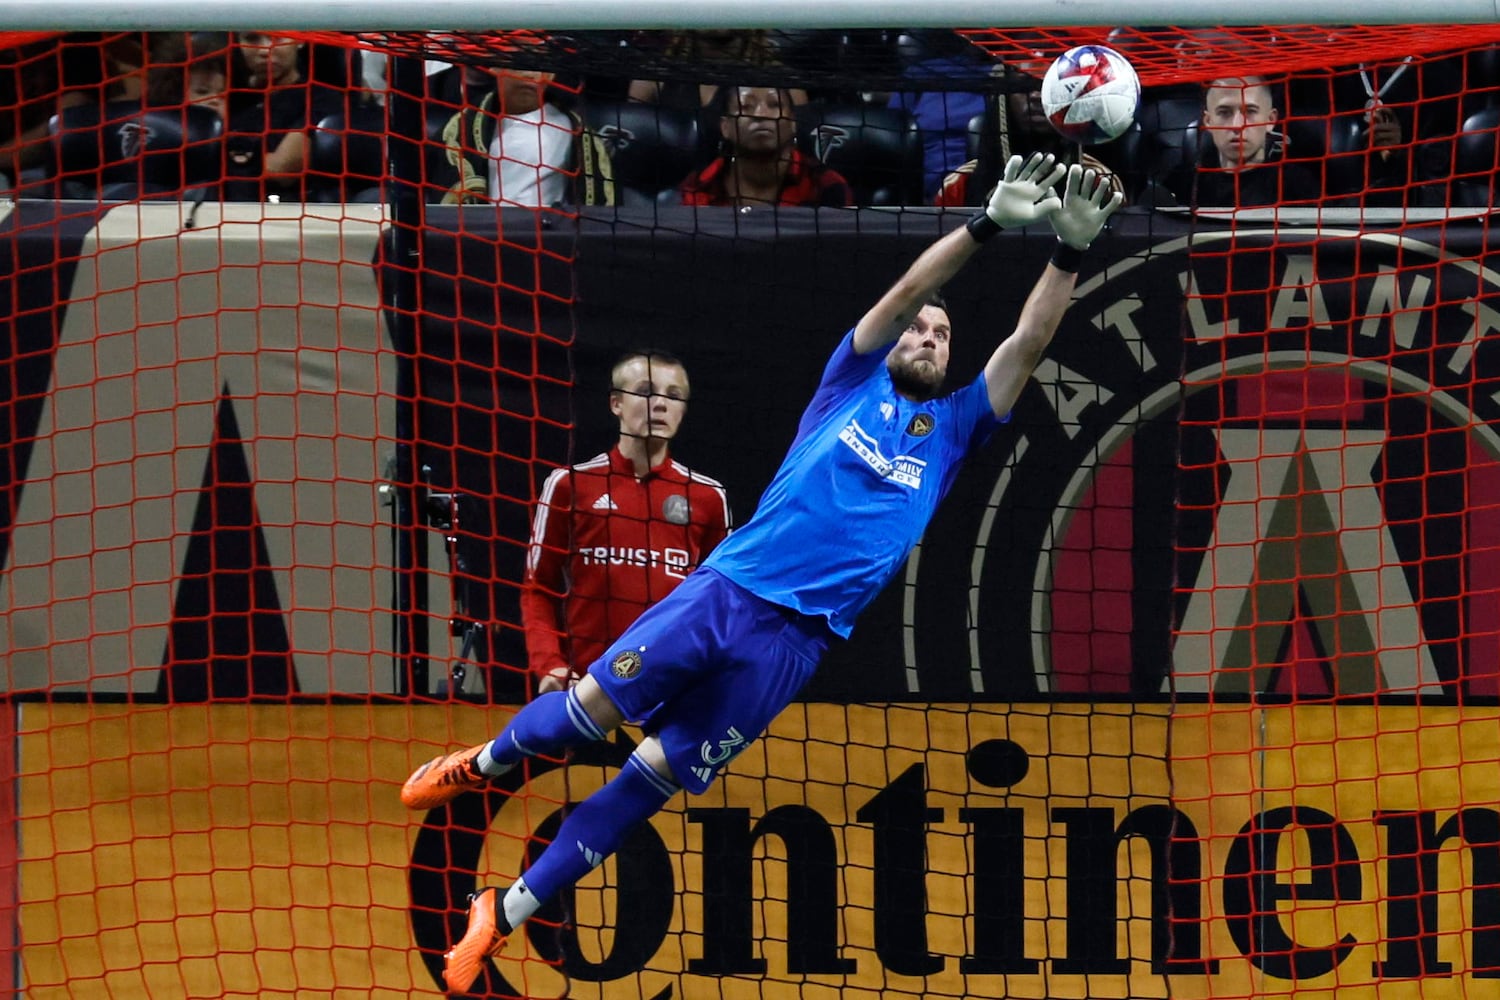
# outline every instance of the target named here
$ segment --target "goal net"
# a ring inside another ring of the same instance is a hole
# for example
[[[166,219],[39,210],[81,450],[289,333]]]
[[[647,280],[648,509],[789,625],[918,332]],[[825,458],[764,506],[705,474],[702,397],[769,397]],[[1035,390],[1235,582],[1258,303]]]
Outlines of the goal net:
[[[575,496],[622,436],[616,362],[644,346],[682,359],[691,395],[671,458],[723,486],[734,523],[749,520],[840,337],[933,239],[965,222],[1012,156],[1044,150],[1107,172],[1128,200],[1084,260],[1073,307],[1008,421],[962,471],[920,546],[793,705],[701,797],[679,797],[485,967],[475,994],[520,997],[1257,997],[1311,991],[1468,997],[1500,974],[1500,569],[1500,314],[1489,245],[1500,112],[1500,25],[548,31],[0,32],[0,678],[0,992],[31,996],[441,996],[442,955],[463,932],[468,892],[514,881],[574,805],[623,767],[640,728],[529,766],[427,815],[402,809],[399,783],[432,755],[492,737],[540,687],[539,665],[589,647],[587,625],[568,615],[586,576],[692,568],[670,539],[692,514],[683,491],[630,506],[633,469],[571,514],[617,528],[544,534],[538,508],[562,484]],[[1047,226],[999,235],[948,286],[954,385],[973,378],[1018,315],[1053,243]],[[1081,150],[1061,143],[1037,107],[1040,76],[1056,54],[1088,42],[1127,56],[1145,87],[1135,126],[1114,142]],[[601,618],[628,620],[644,601],[603,592]]]

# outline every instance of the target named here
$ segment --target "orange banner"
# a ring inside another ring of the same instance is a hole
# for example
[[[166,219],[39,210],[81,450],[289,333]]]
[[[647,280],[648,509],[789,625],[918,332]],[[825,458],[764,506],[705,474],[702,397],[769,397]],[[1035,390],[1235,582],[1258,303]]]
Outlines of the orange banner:
[[[1261,996],[1338,990],[1340,996],[1459,996],[1500,971],[1494,878],[1500,858],[1500,771],[1493,764],[1499,710],[1395,707],[1220,708],[1111,705],[813,706],[792,706],[705,797],[676,801],[580,886],[572,902],[575,930],[536,921],[487,974],[491,991],[638,1000],[643,996],[806,997],[817,989],[1003,997]],[[506,710],[474,707],[24,705],[18,707],[19,916],[22,970],[29,997],[79,996],[80,983],[107,995],[440,995],[435,974],[470,887],[508,882],[555,823],[561,802],[580,799],[612,774],[630,747],[611,743],[581,749],[570,768],[540,767],[497,790],[425,816],[406,813],[395,792],[410,768],[442,747],[476,740],[504,725]]]

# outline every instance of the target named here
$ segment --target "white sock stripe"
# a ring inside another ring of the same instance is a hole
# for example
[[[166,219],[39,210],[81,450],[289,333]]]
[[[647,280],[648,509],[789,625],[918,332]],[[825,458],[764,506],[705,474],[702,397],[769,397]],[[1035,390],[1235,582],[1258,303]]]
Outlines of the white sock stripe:
[[[534,752],[522,744],[512,731],[510,737],[513,747],[522,755],[528,757],[534,756]]]
[[[648,778],[661,794],[669,798],[681,790],[680,786],[659,774],[653,767],[640,758],[638,754],[632,753],[626,763]]]
[[[589,716],[582,706],[576,694],[576,689],[569,689],[566,704],[569,718],[574,727],[587,738],[593,740],[603,740],[607,735]]]

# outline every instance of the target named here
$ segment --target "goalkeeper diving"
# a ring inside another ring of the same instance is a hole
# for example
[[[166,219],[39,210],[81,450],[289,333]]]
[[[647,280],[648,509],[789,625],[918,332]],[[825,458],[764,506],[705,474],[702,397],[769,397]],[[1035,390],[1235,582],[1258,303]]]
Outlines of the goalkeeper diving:
[[[407,807],[427,811],[486,784],[532,755],[560,756],[567,748],[603,738],[626,720],[640,722],[646,735],[618,775],[568,813],[554,841],[509,888],[482,887],[471,896],[466,934],[445,956],[444,978],[450,991],[467,991],[506,941],[540,906],[615,852],[633,827],[652,816],[682,789],[700,795],[727,764],[763,731],[810,679],[833,636],[848,637],[859,614],[899,572],[967,458],[1005,421],[1070,305],[1082,256],[1123,200],[1094,171],[1039,154],[1025,161],[1012,156],[982,212],[929,245],[835,347],[784,460],[750,520],[716,547],[700,567],[614,641],[575,687],[542,695],[523,708],[494,740],[436,758],[414,771],[400,793]],[[940,288],[1000,231],[1045,221],[1057,236],[1050,260],[1031,290],[1011,333],[1000,342],[977,377],[952,392],[944,392],[953,331]]]

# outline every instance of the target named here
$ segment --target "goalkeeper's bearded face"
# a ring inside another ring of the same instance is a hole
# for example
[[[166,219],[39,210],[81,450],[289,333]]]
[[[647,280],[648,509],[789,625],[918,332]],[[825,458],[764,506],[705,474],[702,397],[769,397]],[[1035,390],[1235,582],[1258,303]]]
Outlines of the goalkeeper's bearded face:
[[[938,305],[924,305],[902,333],[887,357],[887,367],[897,390],[910,398],[921,400],[932,398],[940,392],[946,375],[950,352],[951,327],[947,311]]]

